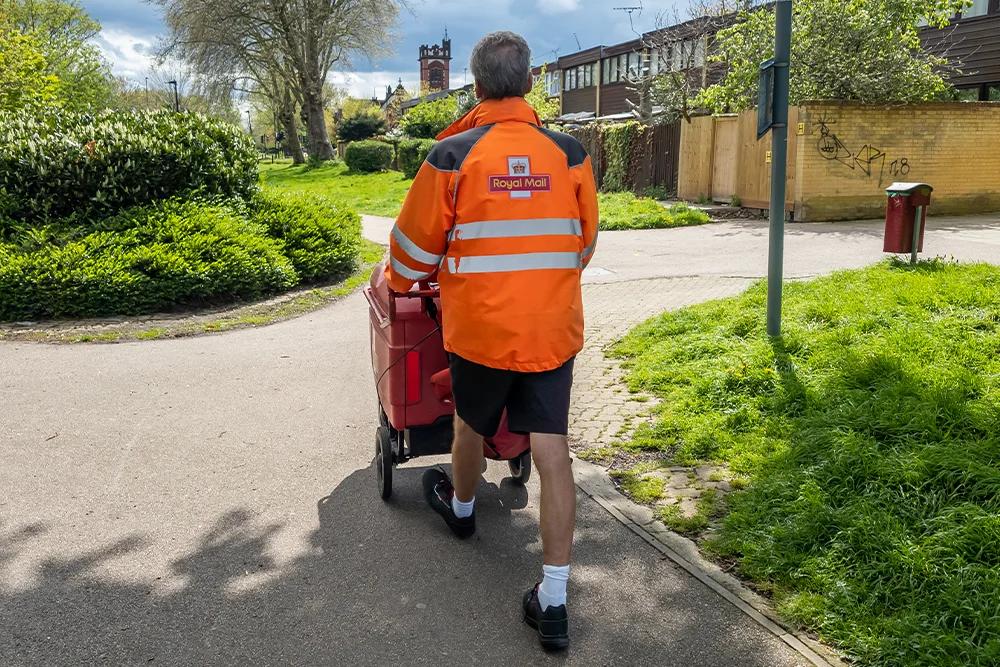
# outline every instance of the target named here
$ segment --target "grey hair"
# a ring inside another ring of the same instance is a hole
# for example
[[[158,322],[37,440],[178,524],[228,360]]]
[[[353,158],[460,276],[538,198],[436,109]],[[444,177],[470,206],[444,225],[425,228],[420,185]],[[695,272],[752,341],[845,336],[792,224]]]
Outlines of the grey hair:
[[[519,35],[510,31],[496,31],[488,34],[479,40],[473,49],[470,61],[470,66],[475,80],[479,85],[484,99],[498,99],[508,97],[524,97],[530,79],[531,59],[530,49],[526,41]]]

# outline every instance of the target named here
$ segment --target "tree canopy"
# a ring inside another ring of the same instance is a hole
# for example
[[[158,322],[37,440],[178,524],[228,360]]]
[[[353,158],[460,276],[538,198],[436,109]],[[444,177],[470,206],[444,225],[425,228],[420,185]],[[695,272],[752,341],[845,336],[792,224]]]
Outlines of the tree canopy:
[[[790,90],[790,103],[794,104],[807,99],[839,99],[865,102],[911,102],[946,96],[950,88],[941,73],[957,65],[923,50],[918,35],[920,20],[935,26],[947,25],[949,18],[969,4],[966,0],[796,0],[793,7]],[[770,7],[743,13],[736,24],[719,32],[713,60],[724,62],[729,66],[724,81],[703,91],[698,103],[720,112],[744,110],[756,106],[759,64],[773,55],[774,13]]]

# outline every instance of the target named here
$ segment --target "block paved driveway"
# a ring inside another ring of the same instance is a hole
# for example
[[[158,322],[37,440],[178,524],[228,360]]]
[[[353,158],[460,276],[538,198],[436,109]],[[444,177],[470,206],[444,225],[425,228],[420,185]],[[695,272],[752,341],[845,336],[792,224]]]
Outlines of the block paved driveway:
[[[190,339],[107,345],[39,345],[0,343],[0,663],[6,667],[80,665],[484,665],[565,664],[592,665],[801,665],[804,661],[581,495],[571,591],[573,646],[566,657],[543,656],[517,610],[520,594],[538,575],[537,482],[522,491],[506,482],[503,465],[492,465],[479,489],[479,534],[469,542],[455,543],[419,498],[419,476],[429,461],[417,460],[397,470],[394,500],[386,505],[376,496],[372,471],[374,400],[368,349],[367,306],[360,292],[325,309],[274,326]],[[591,419],[611,421],[614,413],[594,390],[603,367],[599,347],[637,320],[668,307],[737,292],[747,283],[760,242],[759,228],[737,224],[697,230],[606,234],[587,285],[588,349],[581,355],[578,403],[599,408]],[[845,265],[855,261],[860,232],[844,234]],[[995,231],[988,225],[972,231],[971,247],[985,248]],[[574,430],[593,428],[580,412]],[[367,225],[373,236],[386,221]]]

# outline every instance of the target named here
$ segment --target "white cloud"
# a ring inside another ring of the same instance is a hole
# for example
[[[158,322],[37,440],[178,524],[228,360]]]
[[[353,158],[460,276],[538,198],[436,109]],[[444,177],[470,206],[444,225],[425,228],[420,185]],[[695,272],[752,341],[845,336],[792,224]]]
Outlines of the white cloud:
[[[539,7],[542,12],[548,14],[556,14],[570,12],[579,8],[580,4],[580,0],[539,0]]]
[[[112,64],[113,73],[133,79],[141,79],[144,72],[149,72],[152,66],[152,55],[154,44],[151,40],[139,37],[121,30],[105,28],[95,40],[98,46]]]

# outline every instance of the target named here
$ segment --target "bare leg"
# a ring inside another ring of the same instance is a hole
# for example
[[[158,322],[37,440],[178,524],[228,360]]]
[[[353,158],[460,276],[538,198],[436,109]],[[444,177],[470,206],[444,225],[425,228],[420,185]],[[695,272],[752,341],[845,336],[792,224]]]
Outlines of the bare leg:
[[[532,456],[540,476],[541,488],[541,534],[543,545],[544,565],[563,566],[570,564],[576,510],[576,494],[569,453],[567,436],[544,434],[531,434]]]
[[[452,482],[457,500],[461,502],[468,502],[472,500],[482,472],[483,460],[483,438],[456,415],[454,419],[454,438],[452,454]]]

